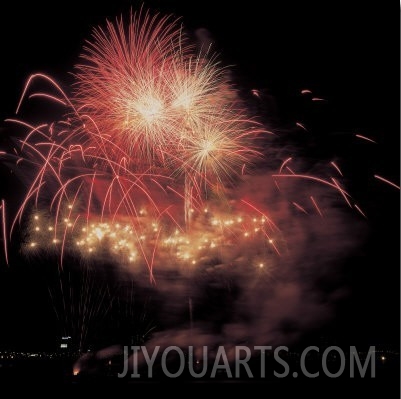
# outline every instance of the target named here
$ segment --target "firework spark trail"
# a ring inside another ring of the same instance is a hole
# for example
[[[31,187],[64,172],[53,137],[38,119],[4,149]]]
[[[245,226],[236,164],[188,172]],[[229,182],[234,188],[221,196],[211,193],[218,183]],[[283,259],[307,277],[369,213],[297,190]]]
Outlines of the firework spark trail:
[[[2,198],[0,207],[2,218],[2,232],[3,242],[4,254],[7,266],[8,264],[9,266],[8,253],[7,234],[6,219],[6,204],[4,198],[3,200]]]
[[[363,217],[367,219],[367,216],[366,215],[362,210],[357,204],[354,204],[355,209],[357,209],[357,210]]]
[[[41,93],[37,92],[39,93],[34,93],[28,96],[29,99],[36,98],[44,98],[48,100],[50,99],[51,100],[55,102],[57,102],[64,106],[67,106],[67,102],[62,99],[55,96],[51,95],[47,93]]]
[[[308,131],[305,126],[305,125],[299,122],[296,122],[296,126],[297,126],[306,131]]]
[[[248,201],[247,201],[243,199],[240,201],[245,204],[265,218],[265,219],[271,227],[273,231],[276,230],[276,231],[280,231],[280,230],[276,224],[262,211]]]
[[[159,240],[160,234],[162,230],[160,227],[157,232],[157,234],[154,245],[152,253],[152,255],[149,268],[150,274],[150,282],[155,284],[156,282],[156,281],[153,274],[154,263],[155,261],[156,250],[159,243]]]
[[[316,200],[312,197],[314,196],[310,196],[310,198],[314,206],[321,217],[323,217],[323,214],[321,210],[317,204]]]
[[[317,97],[313,97],[312,100],[313,101],[320,102],[324,102],[328,100],[325,99]]]
[[[341,194],[348,205],[348,206],[352,208],[352,206],[348,198],[347,199],[347,194],[342,188],[336,179],[332,177],[331,179],[334,183],[335,185],[338,189]]]
[[[95,316],[104,316],[109,310],[112,304],[112,300],[110,300],[110,293],[107,285],[98,286],[97,282],[93,277],[88,270],[85,274],[86,276],[83,284],[84,291],[83,296],[81,292],[79,297],[84,298],[84,302],[82,304],[82,315],[79,319],[82,323],[78,330],[80,332],[79,343],[79,350],[82,350],[87,339],[90,329],[93,325],[89,324],[94,320]],[[107,299],[109,299],[107,307],[104,308]]]
[[[341,177],[343,177],[343,174],[341,170],[338,166],[334,161],[330,162],[330,164],[334,167]]]
[[[52,307],[57,319],[60,326],[64,326],[63,320],[61,319],[61,315],[59,310],[56,304],[56,300],[54,295],[53,294],[51,289],[49,285],[47,288],[51,301]],[[64,333],[63,335],[65,335],[65,330]]]
[[[355,134],[355,138],[356,137],[366,141],[376,144],[377,144],[377,142],[370,138],[359,134]]]
[[[288,163],[292,160],[292,157],[290,157],[285,160],[283,162],[280,167],[279,172],[281,174],[283,169],[286,165]]]
[[[91,298],[88,291],[89,283],[88,277],[89,273],[86,268],[80,272],[81,277],[76,281],[73,279],[73,270],[67,269],[59,270],[60,291],[61,297],[69,306],[64,305],[63,311],[64,321],[63,326],[65,335],[71,336],[77,345],[77,350],[81,352],[85,334],[87,314],[86,309]],[[57,295],[56,292],[52,297]]]
[[[58,83],[53,79],[47,75],[41,73],[37,73],[30,76],[24,87],[23,92],[18,103],[15,114],[18,114],[27,92],[34,81],[38,79],[42,79],[50,83],[52,87],[56,88],[65,99],[67,103],[76,114],[76,110],[75,108],[64,91],[62,89]],[[60,99],[50,95],[46,95],[51,98],[52,98],[56,101],[60,101]],[[42,95],[44,94],[40,93],[38,93]]]
[[[68,325],[70,325],[68,318],[67,307],[67,299],[65,294],[64,291],[65,290],[62,278],[62,274],[63,272],[61,268],[57,267],[57,271],[59,278],[57,279],[57,283],[60,289],[61,296],[62,302],[62,309],[64,317],[64,327]],[[66,331],[63,332],[66,334]]]
[[[129,177],[125,180],[134,186],[139,187],[148,197],[152,201],[151,197],[146,192],[146,188],[139,183],[141,177],[134,175],[128,170],[107,159],[107,153],[104,158],[98,155],[94,156],[85,154],[80,144],[75,144],[65,147],[66,141],[75,138],[76,134],[67,132],[67,138],[62,141],[62,145],[58,145],[51,140],[52,131],[49,137],[41,130],[45,125],[36,128],[23,122],[13,120],[31,129],[24,141],[22,147],[26,147],[33,150],[44,161],[42,166],[34,179],[26,197],[21,206],[14,221],[13,227],[18,218],[20,221],[29,199],[35,196],[37,204],[39,193],[44,184],[44,177],[48,170],[56,177],[59,183],[60,187],[55,193],[51,202],[50,209],[56,201],[56,214],[55,235],[56,233],[58,217],[61,211],[61,204],[64,196],[69,204],[68,198],[71,193],[74,197],[74,202],[80,192],[82,185],[82,181],[74,193],[74,190],[68,195],[67,190],[76,181],[82,180],[87,177],[92,177],[92,173],[84,174],[86,173],[79,174],[63,182],[62,172],[67,169],[62,165],[63,160],[72,159],[74,151],[78,151],[80,156],[84,162],[88,159],[101,160],[105,159],[115,176],[112,180],[104,200],[102,215],[103,215],[108,194],[111,202],[111,191],[113,186],[113,182],[121,176],[114,170],[117,165],[127,175],[132,177],[131,181]],[[48,137],[49,143],[31,143],[27,140],[32,140],[34,132],[40,134],[42,139]],[[128,188],[117,206],[116,213],[123,203],[127,206],[126,202],[130,203],[130,199],[126,200],[130,190]],[[92,189],[88,199],[87,219],[90,213]],[[38,146],[49,147],[49,153],[43,153]],[[96,179],[96,170],[93,174],[92,187]],[[66,228],[64,234],[62,252],[63,254],[66,230]],[[59,163],[58,169],[54,166],[54,162]],[[146,174],[142,173],[142,177]],[[156,204],[154,203],[156,209]]]
[[[315,181],[333,188],[341,193],[342,195],[346,200],[347,204],[349,204],[349,201],[347,197],[351,197],[349,193],[342,188],[334,178],[332,178],[332,181],[334,181],[334,184],[328,181],[318,177],[310,175],[294,174],[273,174],[272,177],[277,178],[277,177],[288,178],[296,178],[310,180]]]
[[[399,190],[400,190],[400,186],[383,177],[379,175],[375,174],[374,177],[377,178],[377,179],[382,181]]]
[[[286,166],[286,168],[291,174],[295,175],[295,173],[290,167]]]
[[[70,227],[72,227],[72,231],[73,230],[76,223],[80,216],[81,215],[77,215],[75,222],[71,225],[69,221],[71,220],[73,206],[75,203],[77,199],[80,188],[79,187],[75,194],[75,196],[73,200],[71,205],[67,208],[69,208],[69,213],[67,217],[67,222],[64,228],[63,236],[62,241],[62,245],[60,253],[60,265],[61,269],[63,267],[63,263],[65,246],[65,242],[67,237],[68,229]],[[57,238],[53,239],[56,240],[56,239]]]
[[[40,169],[33,181],[19,210],[18,211],[14,220],[11,227],[11,231],[13,231],[15,223],[19,220],[20,221],[27,204],[31,197],[36,196],[35,203],[37,204],[41,187],[44,185],[43,180],[44,174],[50,170],[57,179],[61,185],[61,179],[55,168],[51,162],[52,155],[51,150],[53,146],[57,149],[62,147],[57,146],[56,144],[50,143],[49,155],[43,154],[35,145],[31,144],[27,141],[31,134],[36,131],[42,135],[46,135],[44,133],[28,124],[17,120],[6,120],[9,121],[16,122],[28,127],[32,129],[25,140],[22,143],[22,150],[24,146],[30,147],[29,149],[33,150],[34,154],[39,156],[43,161],[43,165],[41,165]]]
[[[308,213],[302,206],[295,202],[292,202],[292,203],[297,209],[306,214],[308,214]]]

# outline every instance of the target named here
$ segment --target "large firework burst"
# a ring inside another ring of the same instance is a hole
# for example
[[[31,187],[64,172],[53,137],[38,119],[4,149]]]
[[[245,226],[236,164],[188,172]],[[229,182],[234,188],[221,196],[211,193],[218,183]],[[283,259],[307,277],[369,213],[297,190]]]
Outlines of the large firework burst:
[[[182,220],[188,229],[193,212],[202,212],[209,191],[224,193],[226,186],[234,184],[243,173],[246,165],[258,154],[253,141],[264,130],[258,123],[247,116],[246,110],[216,57],[203,51],[197,55],[176,19],[141,12],[131,14],[127,24],[122,17],[113,22],[107,22],[106,28],[95,28],[92,37],[85,46],[75,73],[76,81],[74,94],[71,99],[54,80],[43,74],[32,75],[25,86],[17,111],[30,92],[32,83],[38,79],[52,86],[52,94],[36,93],[30,94],[29,98],[40,96],[55,102],[66,108],[66,117],[58,121],[34,125],[17,119],[12,120],[28,129],[28,133],[21,143],[18,163],[27,160],[36,170],[13,225],[23,214],[31,201],[45,203],[51,216],[47,218],[46,227],[37,223],[40,213],[35,213],[31,228],[36,236],[45,228],[47,232],[45,240],[61,247],[61,260],[67,247],[71,247],[71,237],[78,237],[72,247],[86,248],[90,254],[95,250],[90,234],[91,226],[108,226],[123,221],[131,235],[127,258],[131,260],[139,254],[152,275],[159,241],[170,234],[172,228],[182,230]],[[171,209],[179,201],[185,204],[177,218]],[[144,241],[145,232],[151,224],[154,237],[149,243]],[[33,239],[28,245],[31,249],[37,247],[39,239]],[[88,234],[83,245],[82,233]],[[112,248],[122,247],[119,241]]]

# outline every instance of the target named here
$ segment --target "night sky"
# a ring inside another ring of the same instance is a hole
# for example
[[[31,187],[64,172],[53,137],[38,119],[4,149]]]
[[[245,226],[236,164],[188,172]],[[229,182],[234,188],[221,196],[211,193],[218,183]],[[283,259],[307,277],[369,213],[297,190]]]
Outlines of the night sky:
[[[350,191],[369,216],[361,233],[363,244],[344,260],[341,255],[340,277],[336,276],[336,284],[341,284],[347,294],[336,303],[332,319],[322,327],[318,326],[306,340],[319,339],[324,336],[347,345],[398,345],[400,315],[399,292],[399,191],[372,177],[376,173],[399,183],[399,41],[397,4],[378,7],[368,2],[340,2],[306,5],[302,2],[262,1],[249,0],[237,6],[228,1],[219,2],[213,1],[190,2],[150,0],[144,3],[146,7],[179,16],[190,34],[201,28],[207,28],[215,42],[215,48],[224,64],[231,66],[233,79],[244,97],[250,99],[253,109],[267,113],[263,115],[275,130],[292,138],[296,135],[311,134],[315,145],[302,149],[306,157],[344,160],[342,164],[350,179]],[[25,81],[32,72],[43,72],[52,76],[66,88],[73,80],[71,74],[85,39],[89,37],[92,27],[140,5],[132,1],[95,2],[71,0],[46,5],[41,2],[3,2],[0,8],[1,87],[0,94],[0,134],[7,136],[12,129],[3,121],[13,115]],[[48,348],[57,331],[49,298],[36,263],[22,260],[16,255],[12,255],[13,261],[8,268],[0,251],[0,348]],[[23,190],[14,186],[7,167],[1,165],[0,198],[5,198],[12,210],[16,205],[16,198]],[[274,115],[270,114],[250,94],[253,89],[260,90],[274,106]],[[300,93],[301,89],[310,89],[317,96],[328,100],[321,104],[307,105]],[[378,145],[348,139],[356,132],[374,138]],[[311,128],[309,132],[288,133],[297,121],[301,121]],[[12,241],[11,250],[18,252],[18,242]],[[319,283],[330,287],[330,280]],[[0,145],[6,141],[0,136]],[[303,140],[295,138],[299,145]]]

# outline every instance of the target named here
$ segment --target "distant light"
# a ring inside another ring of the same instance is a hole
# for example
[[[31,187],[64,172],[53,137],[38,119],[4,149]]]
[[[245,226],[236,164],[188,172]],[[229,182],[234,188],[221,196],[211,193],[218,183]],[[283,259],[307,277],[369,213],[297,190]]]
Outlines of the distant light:
[[[381,356],[381,360],[384,361],[386,360],[386,357],[385,356]]]
[[[263,263],[259,263],[259,267],[262,268],[264,267],[264,264]]]

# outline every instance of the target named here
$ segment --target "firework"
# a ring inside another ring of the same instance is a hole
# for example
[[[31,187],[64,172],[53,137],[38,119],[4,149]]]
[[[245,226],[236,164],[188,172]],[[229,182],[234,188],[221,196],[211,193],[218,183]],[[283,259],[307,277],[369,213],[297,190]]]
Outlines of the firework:
[[[311,158],[302,157],[287,139],[284,128],[267,137],[268,130],[250,110],[266,106],[267,88],[254,88],[244,95],[235,88],[228,70],[207,47],[198,52],[178,20],[141,10],[105,23],[95,29],[82,50],[79,63],[74,70],[74,86],[67,88],[45,74],[34,74],[28,79],[17,106],[17,116],[8,120],[18,132],[7,152],[0,151],[0,156],[11,164],[26,185],[26,192],[15,210],[3,199],[0,204],[2,249],[7,264],[12,262],[8,249],[11,233],[20,227],[22,253],[38,271],[50,276],[49,293],[64,336],[71,336],[78,350],[83,352],[89,341],[110,344],[100,325],[106,319],[123,329],[123,343],[159,345],[160,341],[180,345],[191,340],[212,346],[244,342],[260,345],[278,343],[278,334],[293,339],[317,320],[328,317],[333,303],[342,296],[337,289],[338,275],[331,285],[327,278],[363,237],[364,226],[372,223],[368,201],[357,202],[350,178],[349,164],[330,150],[327,159],[317,159],[314,146],[320,133],[312,121],[299,115],[290,122],[292,139],[312,142],[305,151]],[[54,113],[40,122],[40,111],[32,124],[24,118],[25,104],[31,101],[51,102]],[[310,107],[326,107],[332,104],[331,96],[304,89],[297,93]],[[373,149],[378,148],[378,139],[352,132],[348,135],[352,145]],[[143,297],[156,299],[151,316],[157,315],[156,322],[145,312],[135,317]],[[400,187],[389,172],[382,171],[389,179],[377,174],[372,176],[391,191]]]
[[[193,53],[176,21],[168,17],[153,17],[143,11],[131,15],[129,22],[125,24],[122,18],[114,23],[108,22],[106,29],[96,28],[93,34],[92,41],[88,41],[81,56],[82,62],[77,67],[74,100],[80,111],[92,120],[99,132],[111,138],[119,147],[127,149],[136,168],[143,164],[148,166],[160,161],[165,168],[168,163],[167,156],[172,145],[176,151],[177,143],[191,135],[211,117],[222,118],[218,109],[227,107],[231,99],[223,92],[223,87],[227,88],[228,84],[224,78],[224,72],[213,59],[207,60]]]
[[[96,29],[84,48],[75,71],[74,93],[70,97],[55,80],[45,74],[34,74],[28,80],[17,107],[17,113],[22,114],[24,101],[40,99],[59,105],[61,116],[32,125],[19,117],[7,120],[25,130],[25,135],[9,153],[0,153],[28,178],[27,191],[10,226],[13,231],[19,222],[24,226],[23,253],[32,258],[44,253],[58,260],[49,289],[56,315],[63,328],[63,335],[72,337],[78,351],[82,352],[99,328],[97,324],[114,310],[127,313],[124,327],[141,345],[156,328],[144,315],[134,322],[132,295],[124,296],[124,287],[112,287],[109,271],[130,278],[135,289],[157,285],[158,312],[169,313],[168,302],[175,312],[187,306],[189,331],[185,337],[193,337],[199,329],[199,309],[203,308],[201,290],[219,286],[218,320],[226,305],[220,301],[238,295],[239,313],[227,322],[228,339],[237,342],[252,339],[264,340],[281,321],[271,319],[271,297],[281,298],[293,308],[289,312],[299,312],[298,303],[304,303],[309,287],[295,282],[313,252],[307,237],[317,237],[324,242],[331,240],[330,232],[338,238],[345,230],[338,227],[335,210],[325,208],[339,199],[356,211],[363,223],[369,214],[355,201],[339,162],[331,161],[313,172],[291,152],[273,158],[274,167],[255,171],[264,154],[276,154],[267,145],[265,127],[252,117],[228,78],[227,70],[219,64],[217,57],[206,52],[196,53],[176,20],[141,11]],[[6,204],[3,199],[0,206],[5,258],[8,264]],[[293,122],[299,134],[313,133],[312,124]],[[32,92],[33,82],[51,87],[49,91]],[[334,258],[332,249],[325,247],[322,263]],[[263,101],[262,91],[252,89],[253,101]],[[246,329],[235,327],[242,315],[246,313]],[[375,178],[397,189],[397,184],[376,174]],[[367,142],[377,142],[359,134],[354,136]],[[247,174],[252,164],[256,164],[254,176]],[[327,101],[319,97],[311,97],[312,102]],[[308,265],[308,274],[317,270]]]
[[[397,189],[400,190],[400,186],[389,180],[379,175],[375,174],[374,177],[379,180],[380,180]]]
[[[247,165],[262,155],[255,143],[267,130],[248,115],[246,108],[228,79],[228,75],[215,56],[205,51],[197,54],[176,19],[157,15],[141,10],[130,15],[126,22],[123,17],[94,29],[91,39],[86,42],[75,72],[74,94],[71,99],[56,81],[43,74],[32,75],[28,80],[17,107],[19,113],[24,100],[40,97],[60,105],[66,115],[58,120],[34,125],[19,119],[9,119],[28,130],[16,153],[18,168],[26,164],[35,170],[26,194],[11,226],[11,231],[33,203],[37,210],[29,223],[28,249],[58,248],[62,259],[66,252],[77,251],[84,257],[98,252],[99,245],[123,262],[145,264],[153,281],[154,268],[166,243],[178,243],[168,237],[176,230],[184,242],[195,242],[199,249],[205,247],[198,242],[225,243],[233,241],[215,231],[206,237],[189,227],[209,206],[208,201],[216,199],[222,203],[230,200],[225,195],[241,180]],[[362,216],[367,217],[359,206],[350,204],[352,197],[337,178],[295,172],[292,156],[286,158],[272,178],[280,192],[279,182],[286,180],[310,181],[334,189],[350,207],[354,207]],[[191,248],[171,248],[178,258],[198,263],[200,255]],[[50,92],[31,92],[32,83],[38,80],[52,87]],[[308,195],[314,211],[323,218],[323,211],[316,196]],[[288,202],[303,214],[309,214],[308,207],[297,200]],[[3,223],[4,248],[7,248],[5,214],[6,207],[3,200],[1,208]],[[46,218],[46,227],[39,226],[36,219],[40,217],[42,210]],[[270,237],[273,231],[262,230],[268,243],[277,242]],[[343,173],[333,160],[330,164],[342,179]],[[235,231],[234,237],[247,237],[248,232]],[[398,188],[395,183],[376,175],[378,179]],[[205,220],[201,228],[206,230],[210,221]],[[295,122],[300,129],[307,130],[304,124]],[[358,138],[374,142],[373,140],[358,134]],[[184,229],[183,220],[189,237],[182,236]],[[310,90],[304,89],[301,94],[311,94]],[[176,208],[180,200],[185,207]],[[278,246],[274,244],[275,251],[280,254]],[[261,212],[251,204],[251,209]]]
[[[203,203],[213,192],[223,197],[227,188],[236,184],[248,164],[259,155],[254,143],[256,138],[265,132],[261,125],[247,115],[246,109],[228,79],[224,68],[220,67],[216,57],[207,53],[196,54],[176,21],[169,17],[154,16],[142,10],[131,15],[127,23],[121,18],[107,23],[105,28],[96,28],[85,46],[75,73],[74,96],[70,99],[54,79],[42,74],[32,75],[27,81],[17,108],[19,113],[24,100],[40,97],[64,107],[66,116],[57,121],[34,125],[19,119],[8,119],[28,130],[20,145],[17,162],[21,168],[24,163],[32,166],[35,171],[12,226],[21,220],[31,203],[49,213],[46,229],[46,241],[51,243],[51,248],[59,248],[62,263],[66,252],[84,248],[83,254],[95,252],[94,240],[114,242],[110,254],[124,250],[124,259],[140,258],[147,267],[152,281],[155,261],[160,247],[159,242],[173,227],[181,231],[183,218],[188,230],[194,212],[200,213],[207,205]],[[38,226],[35,219],[43,211],[39,209],[29,227],[31,233],[27,245],[31,250],[43,245],[43,227]],[[119,235],[106,226],[115,226],[120,222],[128,226],[129,239],[112,240]],[[34,81],[42,81],[55,89],[57,93],[30,92]],[[145,242],[148,226],[155,223],[158,227],[152,229],[153,239]],[[183,212],[177,212],[176,205],[179,200],[184,203]]]
[[[106,29],[96,29],[91,40],[85,47],[81,64],[77,66],[75,100],[81,113],[90,118],[99,134],[116,144],[118,148],[126,149],[129,168],[136,170],[163,168],[163,173],[176,175],[178,169],[185,175],[185,219],[189,219],[193,201],[193,188],[200,194],[198,180],[209,181],[207,177],[213,174],[217,181],[238,174],[238,168],[249,162],[250,156],[255,154],[251,141],[244,138],[250,134],[250,129],[256,129],[256,123],[245,117],[235,92],[228,81],[224,70],[213,57],[206,59],[207,54],[195,54],[175,21],[170,22],[169,18],[151,18],[149,13],[132,14],[127,28],[121,19],[114,24],[109,22]],[[120,162],[121,153],[117,150],[107,152],[110,158]],[[258,131],[252,130],[254,136]]]

